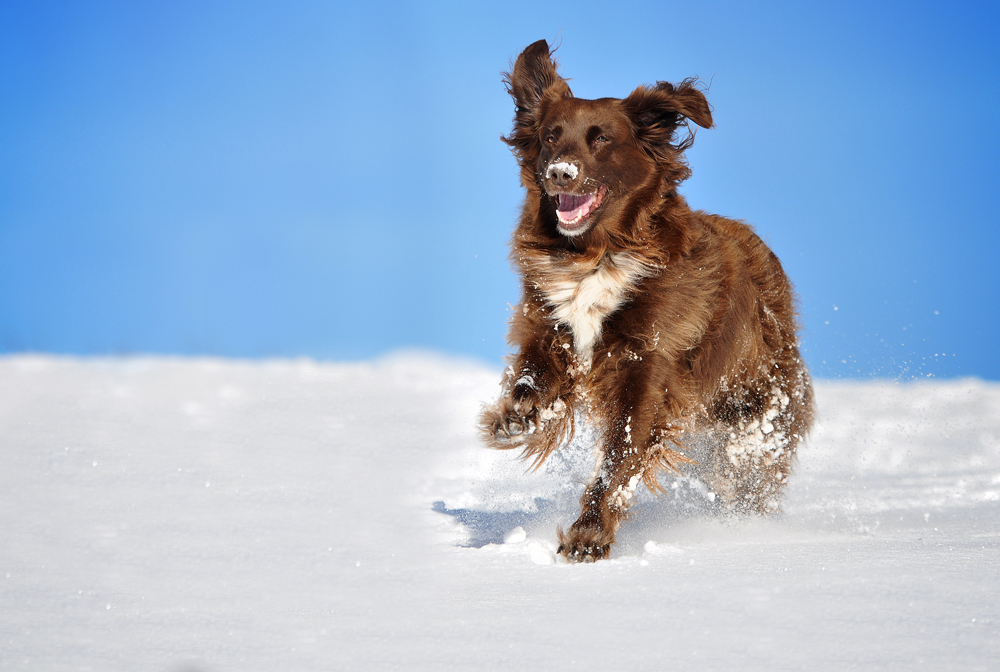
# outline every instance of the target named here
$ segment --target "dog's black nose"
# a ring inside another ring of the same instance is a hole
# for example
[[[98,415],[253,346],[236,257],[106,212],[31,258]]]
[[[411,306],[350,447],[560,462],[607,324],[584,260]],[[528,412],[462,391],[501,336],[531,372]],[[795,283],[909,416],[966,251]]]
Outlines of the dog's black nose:
[[[576,165],[565,161],[561,161],[549,165],[546,171],[546,179],[550,180],[554,186],[562,188],[568,187],[574,182],[578,175],[579,171]]]

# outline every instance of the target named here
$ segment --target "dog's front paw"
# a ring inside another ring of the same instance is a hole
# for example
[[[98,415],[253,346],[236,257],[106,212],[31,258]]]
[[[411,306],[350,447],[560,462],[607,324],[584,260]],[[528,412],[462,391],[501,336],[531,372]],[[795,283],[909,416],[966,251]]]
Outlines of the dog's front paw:
[[[541,396],[537,387],[534,377],[529,374],[522,374],[515,383],[510,394],[514,411],[522,417],[530,417],[536,414],[541,403]]]
[[[569,563],[590,563],[608,557],[613,539],[602,529],[592,527],[574,526],[565,534],[561,528],[557,529],[557,534],[559,541],[558,553],[564,556]]]
[[[506,399],[501,399],[496,405],[484,409],[480,421],[480,426],[489,442],[496,448],[514,448],[520,446],[535,429],[533,421],[516,411],[513,403]]]
[[[522,441],[527,434],[531,434],[534,430],[534,423],[529,419],[518,416],[503,416],[493,424],[492,433],[493,438],[500,441],[513,441],[518,442]]]

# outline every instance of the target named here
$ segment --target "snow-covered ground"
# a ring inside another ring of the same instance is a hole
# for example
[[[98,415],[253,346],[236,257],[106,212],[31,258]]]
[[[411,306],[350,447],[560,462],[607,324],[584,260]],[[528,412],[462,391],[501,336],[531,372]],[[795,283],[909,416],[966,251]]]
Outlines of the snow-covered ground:
[[[733,521],[713,515],[698,484],[680,480],[659,500],[643,495],[608,562],[570,566],[554,558],[555,525],[569,525],[592,460],[585,439],[558,453],[539,473],[527,473],[514,455],[481,449],[473,426],[479,406],[496,394],[499,372],[459,360],[411,353],[371,363],[255,362],[173,358],[77,359],[30,356],[0,357],[0,670],[133,671],[637,669],[722,670],[1000,670],[1000,385],[972,380],[900,384],[818,382],[819,427],[803,450],[780,517]]]

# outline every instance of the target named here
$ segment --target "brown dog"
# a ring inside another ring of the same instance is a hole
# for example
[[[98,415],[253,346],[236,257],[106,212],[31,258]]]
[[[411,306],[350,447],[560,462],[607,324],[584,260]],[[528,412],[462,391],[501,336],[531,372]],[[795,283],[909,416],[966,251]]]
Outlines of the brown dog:
[[[559,530],[560,551],[570,562],[606,558],[639,480],[659,492],[658,470],[677,471],[694,460],[684,455],[697,435],[711,447],[696,468],[728,509],[737,512],[771,512],[789,475],[795,449],[812,421],[812,392],[809,376],[798,352],[793,292],[777,258],[746,224],[690,209],[676,187],[691,174],[681,154],[692,141],[677,134],[690,121],[706,129],[712,126],[711,108],[692,80],[639,87],[625,99],[575,99],[543,40],[530,45],[504,79],[516,105],[513,131],[505,140],[517,158],[527,195],[513,241],[512,257],[523,278],[523,297],[512,318],[509,341],[519,349],[504,373],[501,398],[482,413],[481,424],[490,447],[519,449],[537,465],[572,436],[577,412],[600,429],[602,457],[581,501],[582,513],[566,534]]]

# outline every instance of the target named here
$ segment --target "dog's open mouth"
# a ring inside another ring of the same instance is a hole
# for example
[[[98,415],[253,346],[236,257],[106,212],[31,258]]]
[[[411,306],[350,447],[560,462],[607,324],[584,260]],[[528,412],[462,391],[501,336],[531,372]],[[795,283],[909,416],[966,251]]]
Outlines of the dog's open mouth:
[[[602,185],[597,191],[588,194],[556,193],[557,207],[557,216],[559,220],[559,227],[562,232],[571,235],[580,232],[585,228],[586,220],[602,203],[607,191],[606,187]]]

